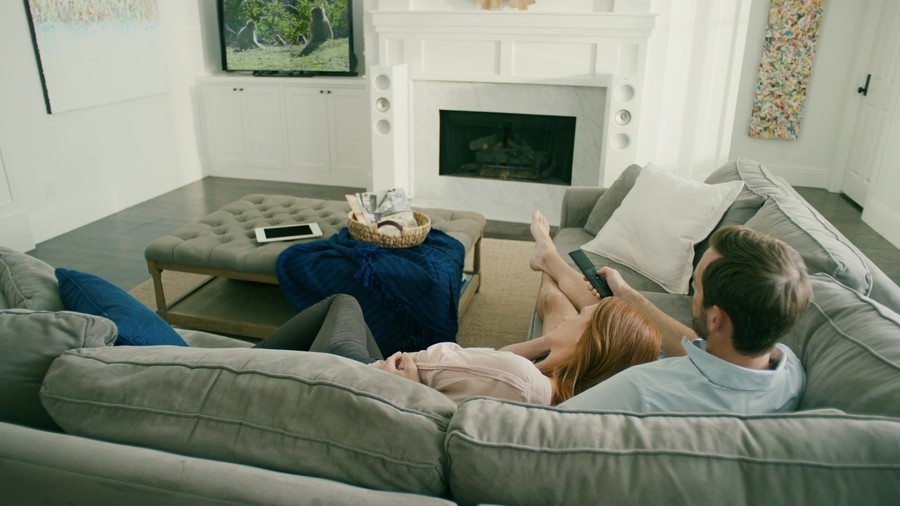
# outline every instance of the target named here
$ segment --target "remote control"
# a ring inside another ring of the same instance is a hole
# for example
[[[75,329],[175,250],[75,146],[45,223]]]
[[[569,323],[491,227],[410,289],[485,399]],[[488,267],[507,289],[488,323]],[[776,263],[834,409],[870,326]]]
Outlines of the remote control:
[[[597,273],[597,269],[586,255],[583,250],[577,249],[569,253],[570,257],[572,258],[579,269],[591,284],[597,291],[601,298],[614,295],[605,279]]]

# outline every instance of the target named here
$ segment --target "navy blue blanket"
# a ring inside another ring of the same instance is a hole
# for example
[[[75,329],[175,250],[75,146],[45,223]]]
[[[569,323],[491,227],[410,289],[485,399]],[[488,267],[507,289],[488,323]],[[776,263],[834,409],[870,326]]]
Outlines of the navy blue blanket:
[[[365,319],[385,357],[397,351],[418,351],[438,342],[455,341],[458,325],[458,306],[465,250],[461,242],[438,230],[432,229],[423,244],[410,248],[390,249],[352,239],[346,227],[326,241],[314,241],[292,246],[281,253],[276,262],[277,277],[288,302],[299,312],[331,294],[342,293],[354,296],[361,305]]]

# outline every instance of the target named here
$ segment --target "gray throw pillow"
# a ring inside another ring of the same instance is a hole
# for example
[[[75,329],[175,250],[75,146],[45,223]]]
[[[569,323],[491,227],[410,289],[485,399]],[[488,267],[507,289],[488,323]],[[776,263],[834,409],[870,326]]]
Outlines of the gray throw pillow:
[[[101,347],[111,345],[115,341],[117,333],[115,325],[107,319],[73,312],[52,312],[12,309],[0,311],[0,402],[0,420],[12,423],[45,429],[58,430],[58,426],[43,408],[39,396],[40,388],[45,375],[54,359],[66,350],[90,347]]]
[[[15,308],[35,310],[58,311],[64,309],[59,293],[58,285],[52,267],[44,262],[28,255],[9,248],[0,246],[0,300],[0,308],[6,309]]]
[[[622,202],[634,185],[637,178],[641,171],[641,166],[636,164],[632,164],[624,170],[612,185],[601,195],[590,214],[584,226],[584,230],[593,236],[595,236],[609,219]]]

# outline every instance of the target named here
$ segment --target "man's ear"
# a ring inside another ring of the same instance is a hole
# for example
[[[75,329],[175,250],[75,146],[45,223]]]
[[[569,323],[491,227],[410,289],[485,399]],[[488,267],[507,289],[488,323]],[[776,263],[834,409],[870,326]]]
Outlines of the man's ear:
[[[710,332],[720,331],[731,328],[731,322],[730,317],[724,309],[717,305],[714,305],[706,310],[707,325]]]

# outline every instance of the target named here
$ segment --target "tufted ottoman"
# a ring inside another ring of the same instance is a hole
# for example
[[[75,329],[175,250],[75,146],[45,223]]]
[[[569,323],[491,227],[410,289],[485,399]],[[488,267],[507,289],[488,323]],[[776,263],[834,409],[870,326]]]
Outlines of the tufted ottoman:
[[[348,204],[344,201],[334,201],[278,195],[251,194],[227,205],[196,222],[180,227],[169,235],[152,241],[144,251],[154,286],[158,313],[172,325],[242,336],[263,338],[295,314],[281,293],[275,273],[276,259],[282,251],[297,243],[328,238],[347,225]],[[478,213],[440,209],[416,208],[431,218],[433,227],[457,239],[464,245],[467,255],[467,272],[470,278],[460,298],[460,316],[480,285],[480,249],[485,218]],[[256,241],[254,229],[260,226],[286,224],[299,222],[317,222],[322,230],[323,238],[260,244]],[[175,301],[167,301],[162,282],[163,271],[176,271],[207,275],[211,278]]]

